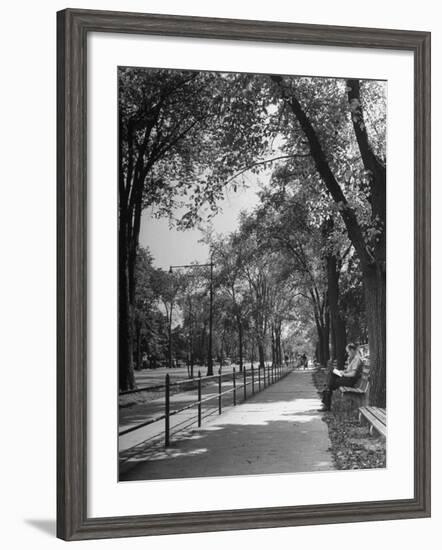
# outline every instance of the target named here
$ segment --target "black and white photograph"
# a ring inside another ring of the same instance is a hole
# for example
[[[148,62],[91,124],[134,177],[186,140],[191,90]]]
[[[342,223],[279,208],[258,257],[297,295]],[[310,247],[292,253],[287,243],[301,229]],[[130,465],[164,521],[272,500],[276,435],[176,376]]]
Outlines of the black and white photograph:
[[[352,0],[301,2],[260,2],[184,0],[96,0],[94,4],[26,1],[2,5],[2,200],[2,367],[2,546],[6,549],[59,550],[65,541],[92,549],[205,550],[291,548],[331,550],[434,549],[442,535],[442,484],[442,399],[437,399],[442,380],[436,341],[442,332],[442,215],[442,166],[436,153],[441,150],[442,32],[439,4],[426,0],[398,5],[379,0],[357,6]]]
[[[231,73],[120,66],[118,72],[118,339],[119,481],[191,478],[385,468],[387,439],[386,336],[386,183],[387,81],[319,76]]]

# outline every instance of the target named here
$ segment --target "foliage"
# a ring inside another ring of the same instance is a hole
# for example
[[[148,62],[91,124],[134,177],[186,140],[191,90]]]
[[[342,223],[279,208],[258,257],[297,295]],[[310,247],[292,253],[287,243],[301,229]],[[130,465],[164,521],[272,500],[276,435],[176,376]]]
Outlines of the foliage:
[[[365,342],[371,326],[362,282],[372,264],[385,270],[385,218],[382,183],[385,175],[386,83],[325,78],[293,77],[130,68],[119,68],[120,194],[120,280],[128,272],[129,302],[119,306],[134,311],[119,339],[129,338],[134,345],[162,359],[168,356],[168,331],[172,331],[173,355],[190,361],[207,362],[210,270],[200,267],[170,274],[153,267],[149,252],[137,247],[141,212],[149,206],[155,216],[168,218],[171,224],[185,231],[215,216],[226,188],[237,189],[246,174],[271,174],[260,194],[260,203],[254,211],[242,214],[238,228],[227,235],[205,234],[214,264],[213,352],[220,362],[231,356],[242,365],[242,360],[281,361],[286,350],[315,353],[322,363],[335,351],[338,322],[345,320],[349,339]]]

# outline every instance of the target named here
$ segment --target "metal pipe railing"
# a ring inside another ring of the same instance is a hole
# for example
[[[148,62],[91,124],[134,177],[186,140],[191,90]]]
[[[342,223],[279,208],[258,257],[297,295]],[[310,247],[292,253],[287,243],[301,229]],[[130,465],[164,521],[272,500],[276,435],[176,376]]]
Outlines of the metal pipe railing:
[[[165,377],[165,384],[160,387],[165,389],[165,401],[164,414],[125,429],[119,432],[119,437],[157,422],[164,420],[164,439],[166,448],[170,445],[170,437],[171,431],[170,418],[184,411],[197,407],[197,426],[201,427],[203,415],[202,412],[202,405],[216,399],[218,400],[218,414],[222,414],[222,397],[232,392],[233,402],[234,407],[237,403],[237,390],[243,387],[243,402],[247,401],[247,386],[251,385],[251,394],[255,395],[255,369],[251,367],[249,375],[245,366],[243,368],[243,380],[241,384],[237,384],[236,369],[229,373],[222,374],[220,368],[217,375],[205,377],[204,381],[216,380],[218,391],[212,395],[203,398],[202,393],[202,381],[201,372],[198,370],[198,378],[190,380],[171,382],[169,373]],[[170,403],[170,393],[171,387],[180,386],[191,381],[196,382],[197,386],[197,400],[185,406],[178,409],[171,410]],[[289,365],[283,365],[277,366],[272,364],[262,367],[258,367],[258,391],[261,391],[261,387],[265,388],[279,380],[288,374],[294,369],[293,364]],[[227,376],[231,376],[232,382],[232,387],[225,390],[222,389],[222,379]],[[263,377],[260,376],[263,369]],[[143,389],[130,391],[142,391]],[[246,381],[248,375],[250,380]]]

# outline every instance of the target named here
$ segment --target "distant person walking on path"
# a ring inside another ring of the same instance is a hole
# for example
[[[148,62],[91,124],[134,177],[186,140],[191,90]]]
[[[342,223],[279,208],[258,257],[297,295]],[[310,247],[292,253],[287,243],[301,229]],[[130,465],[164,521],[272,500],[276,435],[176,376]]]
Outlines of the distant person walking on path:
[[[305,371],[306,367],[307,369],[308,364],[307,357],[305,353],[303,353],[301,357],[301,365]]]
[[[356,385],[362,374],[363,362],[360,352],[355,344],[349,343],[346,348],[348,356],[348,364],[345,370],[341,371],[334,369],[330,373],[329,381],[328,381],[326,389],[324,389],[322,398],[323,408],[319,411],[329,411],[331,407],[332,395],[334,390],[341,386],[353,387]]]

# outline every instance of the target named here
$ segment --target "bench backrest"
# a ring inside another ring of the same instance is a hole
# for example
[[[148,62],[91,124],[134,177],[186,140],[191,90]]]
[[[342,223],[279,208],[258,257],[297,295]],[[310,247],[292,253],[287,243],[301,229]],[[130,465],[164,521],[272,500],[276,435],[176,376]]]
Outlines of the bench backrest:
[[[361,376],[356,386],[358,388],[362,390],[367,393],[369,388],[370,370],[370,365],[368,361],[364,361],[363,365],[362,370]]]

